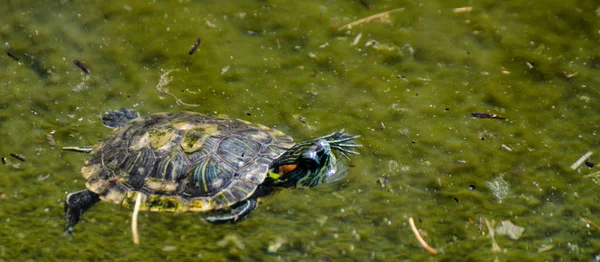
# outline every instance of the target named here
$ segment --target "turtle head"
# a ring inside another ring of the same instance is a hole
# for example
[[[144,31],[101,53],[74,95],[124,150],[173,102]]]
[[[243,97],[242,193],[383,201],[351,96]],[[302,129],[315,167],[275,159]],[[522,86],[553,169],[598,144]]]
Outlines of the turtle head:
[[[313,187],[322,183],[326,183],[330,181],[338,181],[346,174],[347,169],[339,168],[340,162],[336,157],[335,153],[341,154],[348,159],[348,154],[358,154],[353,148],[360,146],[353,141],[353,139],[359,137],[346,134],[342,130],[332,134],[309,141],[296,144],[274,161],[270,168],[268,177],[266,183],[271,186],[280,187]]]

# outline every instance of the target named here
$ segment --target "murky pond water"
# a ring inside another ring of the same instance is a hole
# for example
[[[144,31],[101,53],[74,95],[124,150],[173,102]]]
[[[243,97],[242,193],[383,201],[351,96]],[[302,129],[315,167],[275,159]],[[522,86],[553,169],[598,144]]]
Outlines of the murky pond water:
[[[572,170],[571,165],[588,151],[598,153],[600,62],[600,4],[596,1],[477,1],[331,1],[320,1],[44,1],[10,1],[0,7],[0,35],[3,47],[0,92],[0,153],[6,163],[0,166],[0,258],[4,261],[201,261],[361,261],[436,260],[507,261],[600,260],[600,174],[592,164],[600,161],[597,153],[590,156],[587,163]],[[343,128],[349,133],[361,135],[361,155],[352,158],[350,175],[340,183],[307,190],[285,190],[263,200],[251,217],[240,224],[215,226],[204,222],[197,213],[140,213],[140,246],[131,243],[131,210],[102,202],[88,211],[72,236],[64,236],[63,202],[67,193],[85,187],[80,170],[86,155],[61,150],[62,146],[94,144],[112,132],[100,123],[102,113],[121,107],[134,108],[142,113],[184,110],[227,115],[275,127],[302,141]],[[422,248],[407,222],[411,216],[425,241],[438,253],[434,255]],[[199,37],[201,42],[193,55],[188,53]],[[73,63],[78,59],[89,71],[89,75]],[[25,156],[26,163],[10,156],[11,152]],[[162,75],[172,81],[159,87]]]

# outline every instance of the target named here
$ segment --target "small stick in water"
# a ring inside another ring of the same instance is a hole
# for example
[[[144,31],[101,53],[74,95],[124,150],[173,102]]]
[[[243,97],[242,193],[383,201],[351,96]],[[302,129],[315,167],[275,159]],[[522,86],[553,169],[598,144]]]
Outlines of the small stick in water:
[[[8,56],[12,58],[13,60],[18,61],[20,60],[15,56],[9,52],[6,52]]]
[[[137,227],[137,220],[139,211],[141,204],[143,194],[141,192],[137,192],[137,195],[134,210],[132,216],[132,228],[133,240],[134,244],[139,244],[139,237]]]
[[[27,162],[26,161],[25,157],[19,154],[14,153],[10,153],[10,156],[19,160],[23,162]]]
[[[573,170],[575,170],[585,162],[593,153],[592,151],[589,151],[578,159],[577,161],[573,163],[570,167]]]
[[[409,218],[409,223],[413,232],[417,238],[417,239],[422,246],[428,251],[432,254],[435,255],[437,254],[437,251],[428,245],[423,239],[419,233],[414,223],[414,221],[412,217]]]
[[[75,60],[73,61],[75,65],[81,69],[85,74],[89,74],[90,73],[88,69],[82,62],[78,60]]]
[[[495,119],[504,120],[505,118],[499,116],[494,114],[483,113],[479,113],[475,112],[470,114],[473,116],[471,117],[478,118],[486,118]]]
[[[189,52],[189,55],[191,55],[196,51],[199,46],[201,42],[201,40],[202,39],[198,38],[194,45],[192,47]]]

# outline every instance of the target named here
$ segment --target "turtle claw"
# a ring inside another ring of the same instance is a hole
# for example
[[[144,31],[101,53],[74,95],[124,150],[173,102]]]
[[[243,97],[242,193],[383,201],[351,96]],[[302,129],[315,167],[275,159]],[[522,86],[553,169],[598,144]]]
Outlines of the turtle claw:
[[[342,130],[335,132],[321,138],[327,140],[330,144],[331,148],[334,149],[347,159],[351,159],[349,157],[350,154],[360,154],[354,148],[363,146],[360,144],[358,144],[353,140],[360,137],[360,135],[351,135],[344,132],[344,128]]]

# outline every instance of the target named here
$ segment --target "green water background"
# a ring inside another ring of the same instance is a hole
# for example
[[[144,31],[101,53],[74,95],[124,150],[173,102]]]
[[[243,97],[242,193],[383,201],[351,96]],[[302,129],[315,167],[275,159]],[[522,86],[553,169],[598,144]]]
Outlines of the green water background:
[[[568,167],[584,153],[598,150],[600,59],[600,4],[596,1],[380,1],[329,1],[8,1],[0,6],[1,74],[0,93],[0,153],[9,163],[0,166],[0,260],[5,261],[254,261],[396,261],[400,260],[493,261],[590,261],[600,254],[600,230],[579,220],[581,216],[600,225],[599,178],[587,176],[598,169],[583,166],[574,172]],[[111,132],[100,124],[101,113],[121,107],[134,108],[142,113],[189,110],[212,114],[225,114],[277,128],[303,141],[342,128],[361,137],[361,155],[353,157],[351,175],[341,183],[308,190],[285,190],[265,200],[249,219],[237,225],[212,226],[202,221],[198,214],[140,213],[140,246],[131,243],[131,210],[102,202],[90,209],[71,237],[63,236],[63,203],[65,194],[85,187],[79,171],[86,155],[62,151],[61,146],[94,144]],[[509,220],[526,229],[519,240],[496,234],[495,238],[502,251],[494,252],[485,222]],[[341,31],[340,26],[377,13],[400,8],[385,21],[374,21]],[[440,253],[435,257],[421,248],[407,223],[413,216],[426,241]],[[162,93],[156,87],[162,74],[170,70],[171,81]],[[507,120],[471,118],[472,111],[496,114]],[[72,62],[80,59],[92,72],[87,77]],[[187,54],[198,37],[203,40],[194,55]],[[8,156],[12,152],[26,156],[26,163]],[[452,12],[456,7],[473,6],[470,12]],[[538,253],[538,246],[553,244],[552,250]],[[198,107],[179,105],[173,96]],[[382,189],[377,181],[387,176],[387,186]],[[53,132],[54,147],[46,137]],[[598,163],[597,154],[589,160]]]

